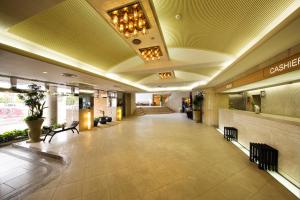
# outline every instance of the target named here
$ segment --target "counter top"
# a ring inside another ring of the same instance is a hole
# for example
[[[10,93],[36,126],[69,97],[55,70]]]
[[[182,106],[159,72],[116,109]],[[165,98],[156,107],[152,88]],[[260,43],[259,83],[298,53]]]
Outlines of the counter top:
[[[253,112],[241,110],[231,109],[219,109],[222,110],[232,112],[236,112],[242,114],[249,115],[253,117],[257,117],[259,118],[271,120],[279,122],[293,125],[300,126],[300,118],[291,117],[280,115],[276,115],[264,113],[261,113],[257,114]]]

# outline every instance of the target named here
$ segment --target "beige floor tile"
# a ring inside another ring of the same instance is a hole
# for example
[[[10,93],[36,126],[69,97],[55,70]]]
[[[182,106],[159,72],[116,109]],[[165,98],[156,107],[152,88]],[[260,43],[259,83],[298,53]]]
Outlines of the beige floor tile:
[[[55,200],[69,200],[77,198],[81,198],[82,196],[82,183],[80,182],[74,182],[76,183],[72,183],[63,185],[57,187],[55,191],[52,199]]]
[[[42,189],[55,189],[52,199],[58,199],[117,200],[136,200],[140,199],[151,200],[194,200],[236,200],[250,199],[259,200],[296,199],[291,193],[265,172],[260,170],[237,148],[233,144],[226,141],[214,128],[195,123],[182,114],[165,114],[139,117],[125,120],[118,125],[103,129],[96,129],[86,132],[81,132],[79,136],[74,134],[57,135],[50,145],[45,143],[44,148],[48,148],[52,151],[62,153],[71,159],[70,165],[57,178]],[[40,190],[35,196],[44,195]],[[31,198],[35,199],[33,194]]]
[[[29,196],[24,199],[25,200],[51,200],[53,196],[55,189],[41,189],[43,190],[39,190],[33,193]]]

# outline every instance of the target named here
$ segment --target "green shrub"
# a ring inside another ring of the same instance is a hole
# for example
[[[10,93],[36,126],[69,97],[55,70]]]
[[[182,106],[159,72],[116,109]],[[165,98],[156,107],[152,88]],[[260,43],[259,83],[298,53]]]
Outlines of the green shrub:
[[[18,139],[25,138],[28,136],[28,129],[24,129],[26,130],[15,130],[4,132],[4,133],[0,135],[0,143],[8,142],[14,140]]]
[[[64,125],[64,123],[62,124],[55,123],[51,125],[52,130],[53,129],[62,128]]]

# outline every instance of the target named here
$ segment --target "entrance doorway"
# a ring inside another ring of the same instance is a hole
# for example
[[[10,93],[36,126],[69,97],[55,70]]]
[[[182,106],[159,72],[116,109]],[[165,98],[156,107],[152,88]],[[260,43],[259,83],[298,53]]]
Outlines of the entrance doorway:
[[[167,101],[167,100],[170,95],[168,94],[153,94],[153,106],[164,106]]]

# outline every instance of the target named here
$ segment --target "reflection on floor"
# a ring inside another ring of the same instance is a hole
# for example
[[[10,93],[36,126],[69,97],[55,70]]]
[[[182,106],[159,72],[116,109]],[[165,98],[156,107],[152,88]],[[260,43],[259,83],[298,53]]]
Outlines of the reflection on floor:
[[[50,158],[45,158],[33,153],[10,147],[2,147],[0,150],[0,199],[21,199],[29,193],[47,184],[55,178],[56,178],[59,173],[58,169],[63,166],[57,163],[56,161]]]
[[[60,154],[64,154],[71,158],[71,163],[55,180],[34,192],[25,199],[29,200],[68,199],[135,200],[139,199],[150,200],[181,200],[186,199],[221,200],[241,200],[245,199],[256,200],[297,199],[291,193],[265,172],[257,169],[256,165],[249,162],[248,158],[232,144],[224,141],[222,136],[214,128],[198,124],[186,119],[186,115],[178,114],[167,114],[163,115],[147,115],[124,121],[118,125],[103,129],[96,129],[86,132],[81,132],[80,135],[69,133],[58,134],[53,140],[51,144],[46,143],[34,144],[32,146],[49,150]]]

